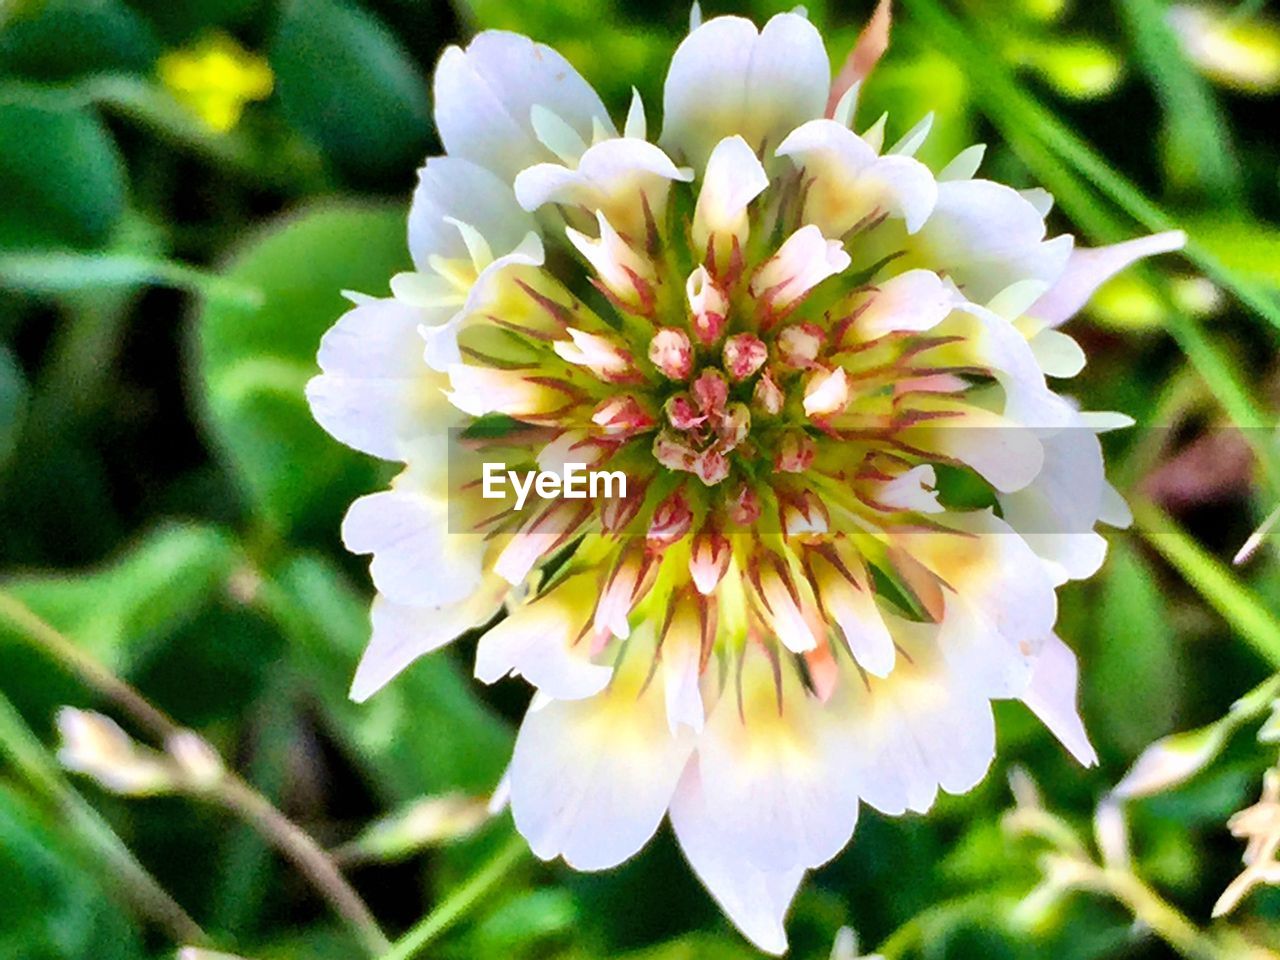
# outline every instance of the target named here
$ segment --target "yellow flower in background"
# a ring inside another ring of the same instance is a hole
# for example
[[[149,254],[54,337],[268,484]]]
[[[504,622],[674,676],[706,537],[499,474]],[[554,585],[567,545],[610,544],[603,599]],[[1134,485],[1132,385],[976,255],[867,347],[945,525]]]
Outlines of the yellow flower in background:
[[[272,92],[275,77],[265,59],[244,49],[234,38],[221,32],[205,35],[192,47],[169,52],[162,56],[158,65],[159,77],[164,86],[208,127],[218,133],[227,133],[238,123],[247,103],[267,98]]]

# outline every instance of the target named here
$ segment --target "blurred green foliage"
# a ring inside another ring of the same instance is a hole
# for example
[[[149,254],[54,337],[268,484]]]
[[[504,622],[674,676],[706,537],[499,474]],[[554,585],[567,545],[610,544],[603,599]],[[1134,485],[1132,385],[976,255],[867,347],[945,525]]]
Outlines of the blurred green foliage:
[[[429,794],[489,792],[502,772],[525,694],[517,683],[482,690],[467,678],[468,643],[418,664],[366,706],[345,696],[367,630],[367,576],[336,540],[344,504],[387,479],[387,468],[338,446],[312,423],[302,395],[320,335],[343,309],[343,289],[378,295],[406,260],[404,222],[417,164],[438,147],[430,121],[430,70],[443,47],[484,26],[520,30],[559,47],[620,114],[635,85],[656,127],[665,62],[689,24],[686,4],[628,0],[200,0],[14,0],[0,4],[0,550],[5,588],[212,743],[324,844],[349,842],[372,819]],[[1073,389],[1087,405],[1170,427],[1107,437],[1114,470],[1126,491],[1158,500],[1206,557],[1229,557],[1280,491],[1254,492],[1251,475],[1186,454],[1225,421],[1220,401],[1241,398],[1271,419],[1277,403],[1276,332],[1256,311],[1280,310],[1280,143],[1267,58],[1280,48],[1265,4],[1196,9],[1251,55],[1248,81],[1189,42],[1163,0],[901,0],[893,48],[864,93],[861,126],[888,110],[890,142],[932,110],[937,121],[920,157],[937,166],[975,140],[991,144],[983,170],[1022,187],[1043,183],[1060,195],[1054,226],[1099,242],[1143,230],[1140,196],[1193,235],[1198,262],[1224,290],[1173,297],[1193,271],[1172,261],[1123,279],[1075,329],[1092,361]],[[999,829],[1011,764],[1033,770],[1047,804],[1079,827],[1151,740],[1222,717],[1234,699],[1277,667],[1255,635],[1280,614],[1280,566],[1267,550],[1224,588],[1195,551],[1154,551],[1136,535],[1120,535],[1102,575],[1064,591],[1060,630],[1081,653],[1084,711],[1104,763],[1082,772],[1019,706],[1001,706],[999,766],[972,795],[946,799],[930,818],[887,819],[866,811],[853,846],[805,887],[790,922],[795,957],[824,958],[840,925],[926,958],[1162,958],[1169,948],[1133,930],[1130,912],[1107,898],[1062,897],[1035,917],[1016,909],[1039,881],[1035,848]],[[718,915],[665,834],[631,864],[599,877],[523,862],[433,947],[439,957],[724,960],[754,955]],[[224,945],[253,958],[349,958],[357,949],[306,888],[241,824],[174,799],[125,802],[86,784],[83,791],[156,878]],[[172,945],[118,902],[118,888],[56,806],[0,762],[0,956],[17,960],[125,960],[172,955]],[[1244,735],[1179,790],[1131,805],[1137,870],[1200,925],[1239,864],[1224,821],[1251,798],[1272,755]],[[220,133],[158,79],[161,56],[188,53],[213,34],[228,36],[271,70],[275,89]],[[353,881],[396,934],[461,884],[501,841],[502,822],[401,863],[357,867]],[[46,745],[59,704],[104,707],[67,672],[0,625],[0,688]],[[872,4],[809,4],[837,62],[849,51]],[[1239,924],[1274,940],[1280,895],[1248,900]],[[1049,120],[1101,157],[1107,177],[1091,176]],[[788,4],[750,0],[703,10],[765,17]]]

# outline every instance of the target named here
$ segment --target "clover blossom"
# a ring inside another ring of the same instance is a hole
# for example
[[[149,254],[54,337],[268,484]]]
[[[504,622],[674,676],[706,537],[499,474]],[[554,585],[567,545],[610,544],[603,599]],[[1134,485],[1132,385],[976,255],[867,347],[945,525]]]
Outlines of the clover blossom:
[[[407,227],[414,270],[390,278],[391,297],[360,298],[324,337],[308,395],[316,420],[346,445],[406,465],[389,490],[357,499],[342,525],[346,546],[373,557],[372,641],[355,677],[352,696],[363,701],[420,656],[480,627],[474,673],[485,683],[518,674],[537,690],[517,739],[506,785],[516,825],[538,856],[585,870],[608,869],[635,854],[668,817],[691,867],[740,930],[764,951],[785,951],[784,915],[804,875],[846,847],[862,803],[889,814],[928,810],[940,790],[961,794],[983,779],[994,756],[993,699],[1022,699],[1084,764],[1095,759],[1076,709],[1076,657],[1054,633],[1057,587],[1097,570],[1107,547],[1095,525],[1128,523],[1125,503],[1105,479],[1098,432],[1129,422],[1118,415],[1081,412],[1047,385],[1083,368],[1081,348],[1059,328],[1103,281],[1138,258],[1182,245],[1176,233],[1090,250],[1046,231],[1049,197],[976,177],[983,148],[969,148],[937,172],[916,159],[929,119],[886,148],[883,122],[857,134],[851,125],[866,55],[836,82],[819,31],[794,12],[756,25],[724,16],[696,26],[672,56],[657,140],[637,94],[620,129],[591,88],[557,52],[516,34],[488,31],[442,55],[434,80],[436,123],[447,153],[422,167]],[[595,501],[531,496],[522,509],[478,496],[481,462],[531,469],[578,463],[628,476],[627,497]]]

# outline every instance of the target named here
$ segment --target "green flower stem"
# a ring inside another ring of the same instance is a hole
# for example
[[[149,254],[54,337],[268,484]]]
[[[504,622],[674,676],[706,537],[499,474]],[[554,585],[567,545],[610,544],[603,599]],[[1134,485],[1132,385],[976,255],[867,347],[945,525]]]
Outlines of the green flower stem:
[[[445,931],[459,921],[503,880],[514,865],[529,853],[527,845],[519,835],[510,838],[485,865],[451,893],[427,915],[416,924],[386,952],[377,960],[411,960]]]
[[[66,780],[56,762],[26,724],[10,701],[0,692],[0,755],[4,755],[33,790],[60,812],[89,851],[101,861],[109,875],[117,879],[124,895],[140,914],[162,927],[178,943],[203,945],[210,942],[203,930],[142,866],[108,824]]]
[[[1136,528],[1146,541],[1273,667],[1280,668],[1280,621],[1253,592],[1241,583],[1224,563],[1211,555],[1180,528],[1170,517],[1149,501],[1136,500],[1132,505]]]
[[[322,847],[254,788],[232,772],[226,770],[218,781],[201,790],[197,796],[213,799],[251,824],[294,865],[346,923],[370,955],[376,957],[391,946],[369,909]],[[139,693],[10,594],[0,588],[0,619],[17,628],[20,635],[53,657],[132,718],[162,744],[181,731],[179,726]]]

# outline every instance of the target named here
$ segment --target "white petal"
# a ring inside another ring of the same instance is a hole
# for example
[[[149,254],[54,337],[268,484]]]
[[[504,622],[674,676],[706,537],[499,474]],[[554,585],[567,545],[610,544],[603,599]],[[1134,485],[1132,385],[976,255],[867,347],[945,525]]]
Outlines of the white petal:
[[[885,152],[889,154],[913,157],[926,140],[931,130],[935,117],[932,111],[927,114],[906,134],[896,143]]]
[[[1021,698],[1079,762],[1086,766],[1097,764],[1097,755],[1089,741],[1077,706],[1078,666],[1075,655],[1060,638],[1053,634],[1045,645],[1037,662],[1030,686]]]
[[[647,227],[642,196],[646,199],[656,220],[661,224],[670,182],[692,180],[692,170],[677,167],[659,147],[638,139],[614,138],[598,143],[586,150],[573,170],[557,164],[538,164],[520,172],[514,182],[515,193],[525,210],[535,210],[550,202],[585,208],[592,213],[601,212],[622,231],[637,241],[643,239]]]
[[[806,195],[805,216],[831,236],[839,236],[878,211],[902,219],[909,234],[919,230],[933,210],[939,188],[927,167],[910,157],[891,155],[879,157],[873,145],[834,120],[820,119],[807,123],[790,133],[778,148],[777,155],[790,157],[812,179]]]
[[[1033,316],[1053,326],[1057,326],[1075,314],[1105,281],[1140,259],[1181,249],[1186,244],[1186,235],[1181,231],[1170,231],[1099,248],[1080,248],[1073,250],[1063,270],[1051,288],[1028,312]]]
[[[1018,491],[1001,494],[999,498],[1003,517],[1056,572],[1059,580],[1084,579],[1096,572],[1105,557],[1106,541],[1093,530],[1108,511],[1110,485],[1106,482],[1102,450],[1096,435],[1083,421],[1043,437],[1044,465],[1032,483]]]
[[[461,363],[461,355],[457,341],[459,333],[471,317],[485,313],[501,293],[511,275],[523,268],[541,266],[544,261],[545,252],[540,236],[535,232],[528,232],[515,248],[494,260],[481,270],[466,296],[465,301],[455,313],[431,313],[419,330],[426,343],[423,355],[428,367],[441,372],[448,372],[453,366]]]
[[[854,326],[858,333],[866,339],[872,339],[897,331],[922,332],[933,328],[950,314],[958,299],[953,287],[929,270],[913,269],[901,273],[878,285],[867,307],[857,317]]]
[[[971,179],[979,168],[984,157],[986,149],[986,144],[975,144],[963,150],[944,167],[937,175],[938,182]]]
[[[591,578],[580,577],[564,582],[546,595],[516,608],[505,619],[481,636],[476,652],[475,676],[483,682],[492,683],[508,675],[521,675],[541,691],[559,700],[571,700],[595,696],[608,684],[613,672],[612,667],[593,663],[590,657],[590,638],[581,636],[592,611]]]
[[[696,619],[680,617],[678,613],[663,640],[661,651],[661,665],[664,695],[669,728],[672,734],[676,734],[681,725],[687,726],[695,733],[702,731],[705,720],[705,711],[699,684],[701,640]]]
[[[944,591],[946,611],[936,639],[955,675],[966,676],[974,689],[993,696],[1018,695],[1029,681],[1039,649],[1052,630],[1058,612],[1054,583],[1028,545],[1008,524],[989,510],[952,514],[946,523],[961,533],[926,532],[895,537],[903,550],[948,586]]]
[[[981,364],[989,368],[1006,395],[1002,414],[1023,427],[1056,428],[1067,426],[1077,420],[1073,408],[1048,388],[1043,371],[1025,337],[1011,322],[987,308],[961,302],[957,306],[958,310],[975,318],[982,328],[973,338]]]
[[[1045,242],[1045,221],[1033,205],[1012,188],[986,180],[960,180],[939,182],[936,206],[914,242],[922,262],[951,276],[972,302],[984,303],[1017,281],[1031,278],[1053,283],[1061,273],[1073,246],[1072,237],[1064,235]]]
[[[603,870],[617,865],[638,851],[657,830],[691,750],[692,738],[687,732],[673,737],[668,729],[660,691],[654,685],[639,695],[629,683],[625,689],[613,688],[587,700],[552,701],[526,715],[517,738],[511,768],[511,805],[516,825],[536,855],[547,861],[559,856],[577,870]]]
[[[971,467],[999,491],[1008,492],[1024,488],[1034,480],[1042,468],[1044,455],[1043,446],[1035,431],[1018,422],[976,407],[968,407],[962,419],[927,422],[905,429],[903,438],[914,445],[952,457]]]
[[[481,534],[449,532],[449,507],[444,499],[408,490],[395,489],[364,496],[353,502],[342,523],[343,542],[352,553],[372,553],[371,574],[377,589],[394,602],[420,606],[436,606],[460,601],[470,595],[480,584],[485,543]]]
[[[409,215],[408,228],[409,249],[418,272],[429,270],[428,258],[435,255],[458,260],[469,254],[458,229],[445,219],[449,218],[471,225],[499,256],[514,249],[529,232],[537,228],[533,218],[520,207],[510,186],[485,167],[457,157],[430,158],[418,172],[418,181]]]
[[[747,205],[768,187],[769,179],[763,166],[753,150],[742,137],[735,135],[717,143],[708,160],[697,200],[692,231],[695,254],[699,255],[706,250],[708,240],[713,234],[726,239],[736,236],[743,246],[747,237]]]
[[[710,809],[703,791],[697,763],[690,762],[671,802],[670,816],[674,831],[690,866],[728,917],[755,946],[769,954],[780,955],[787,950],[787,942],[783,921],[803,877],[804,869],[796,868],[774,873],[763,871],[743,861],[732,840],[718,829],[717,811]]]
[[[375,598],[371,611],[372,637],[355,673],[349,696],[357,702],[364,702],[417,659],[447,644],[465,632],[483,624],[497,611],[509,586],[492,577],[469,597],[457,603],[438,607],[420,607],[395,604],[380,596]]]
[[[824,609],[839,627],[859,666],[874,676],[887,676],[893,668],[896,656],[893,640],[879,610],[869,581],[856,556],[842,556],[846,568],[857,580],[853,582],[819,555],[812,559],[814,573]]]
[[[664,127],[660,142],[673,153],[680,153],[700,170],[715,145],[726,137],[739,133],[756,152],[778,145],[787,132],[806,121],[823,115],[831,81],[830,65],[819,33],[808,20],[793,13],[774,16],[760,33],[750,21],[739,17],[716,17],[692,32],[675,51],[664,87]]]
[[[1060,331],[1050,328],[1044,328],[1037,333],[1028,341],[1038,364],[1046,375],[1058,378],[1071,378],[1082,372],[1087,360],[1083,350],[1074,339]]]
[[[1042,217],[1048,216],[1054,206],[1054,196],[1042,188],[1031,188],[1019,191],[1020,195],[1030,203]]]
[[[858,817],[858,780],[848,769],[849,742],[839,717],[802,686],[796,668],[789,659],[779,662],[780,680],[763,652],[749,645],[739,678],[740,696],[728,690],[712,710],[697,744],[696,758],[707,809],[714,812],[717,832],[730,843],[741,863],[771,873],[810,868],[827,862],[849,843]]]
[[[927,812],[939,787],[955,795],[969,791],[984,777],[995,754],[994,723],[989,701],[953,674],[935,650],[935,627],[889,617],[891,631],[905,654],[889,678],[842,684],[832,708],[847,711],[850,774],[858,779],[862,798],[878,810],[894,816],[909,810]]]
[[[343,443],[365,453],[391,460],[403,459],[404,442],[424,430],[444,431],[455,422],[442,402],[443,379],[433,374],[422,361],[423,343],[417,329],[424,312],[389,299],[371,299],[346,312],[322,337],[317,359],[323,373],[309,381],[305,392],[314,417],[325,430]]]
[[[627,138],[633,138],[641,140],[647,140],[647,120],[643,101],[637,89],[632,87],[632,96],[624,126],[623,136]]]
[[[560,53],[520,35],[503,31],[485,31],[477,35],[466,48],[448,47],[442,56],[436,70],[433,88],[437,129],[448,153],[481,164],[510,181],[520,169],[555,157],[537,138],[531,120],[534,105],[552,111],[586,142],[591,143],[596,122],[611,132],[615,130],[599,97]]]
[[[760,296],[768,293],[769,303],[779,310],[798,299],[824,280],[842,272],[850,266],[851,258],[838,240],[828,239],[816,225],[808,224],[798,229],[787,238],[772,257],[760,266],[752,278],[750,288],[753,295]]]

